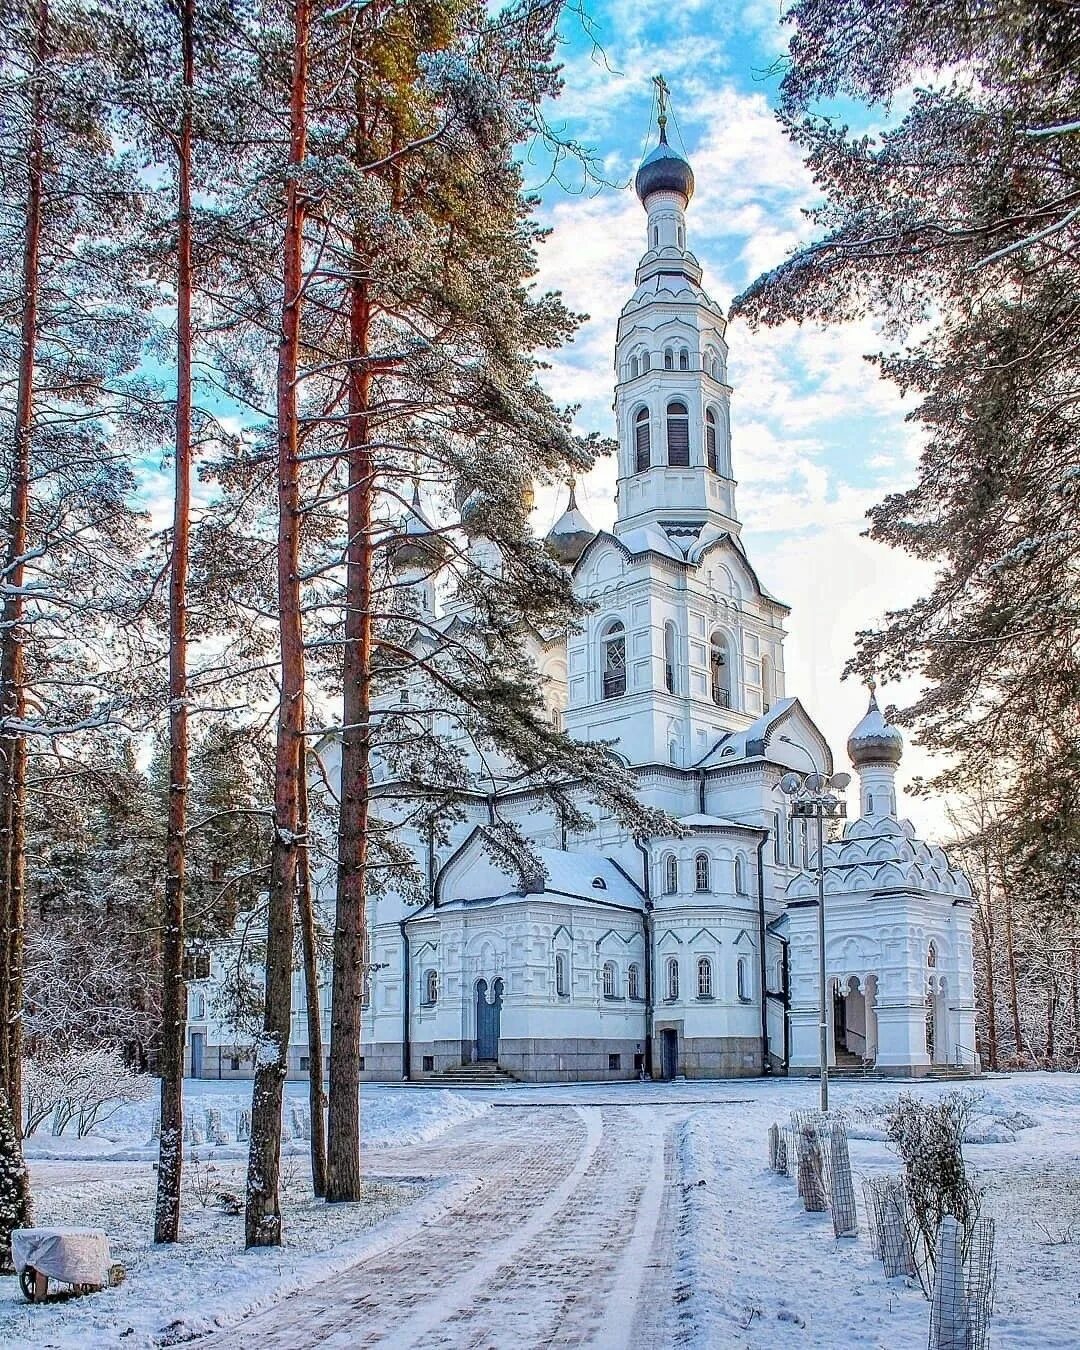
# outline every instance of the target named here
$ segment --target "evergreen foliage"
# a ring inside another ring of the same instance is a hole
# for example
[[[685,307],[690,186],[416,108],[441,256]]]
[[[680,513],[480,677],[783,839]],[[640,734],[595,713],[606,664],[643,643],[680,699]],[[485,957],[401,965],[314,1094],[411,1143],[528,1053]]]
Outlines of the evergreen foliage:
[[[915,402],[910,417],[922,433],[924,448],[916,485],[889,496],[870,512],[870,536],[936,564],[936,579],[929,593],[860,637],[853,669],[896,677],[915,670],[926,679],[919,697],[898,714],[928,747],[952,757],[941,783],[971,782],[1004,753],[1018,776],[1020,815],[1062,774],[1075,775],[1080,659],[1075,636],[1080,607],[1075,556],[1080,525],[1080,402],[1077,398],[1080,272],[1080,29],[1074,4],[936,4],[928,0],[799,0],[784,16],[794,29],[780,91],[780,121],[806,157],[825,200],[810,214],[820,237],[754,283],[733,307],[754,323],[878,316],[899,345],[875,358],[882,374]],[[878,136],[852,134],[832,109],[844,98],[865,102],[886,120]]]

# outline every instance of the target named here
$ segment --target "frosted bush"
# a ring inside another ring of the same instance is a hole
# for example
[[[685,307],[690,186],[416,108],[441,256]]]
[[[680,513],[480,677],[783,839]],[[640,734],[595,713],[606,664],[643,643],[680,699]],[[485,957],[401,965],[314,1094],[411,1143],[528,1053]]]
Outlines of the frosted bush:
[[[53,1136],[62,1136],[73,1121],[77,1136],[82,1139],[126,1104],[147,1100],[153,1095],[155,1080],[128,1067],[117,1050],[107,1047],[60,1051],[45,1051],[27,1060],[24,1075],[26,1095],[26,1134],[31,1135],[50,1114]]]

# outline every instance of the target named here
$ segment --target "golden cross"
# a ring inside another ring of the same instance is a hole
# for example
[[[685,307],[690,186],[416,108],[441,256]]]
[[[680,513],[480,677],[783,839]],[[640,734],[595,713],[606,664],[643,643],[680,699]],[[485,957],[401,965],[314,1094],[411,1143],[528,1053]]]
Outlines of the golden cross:
[[[653,77],[653,82],[657,92],[658,104],[658,124],[661,130],[666,129],[667,115],[666,110],[669,94],[669,90],[663,75],[657,75]]]

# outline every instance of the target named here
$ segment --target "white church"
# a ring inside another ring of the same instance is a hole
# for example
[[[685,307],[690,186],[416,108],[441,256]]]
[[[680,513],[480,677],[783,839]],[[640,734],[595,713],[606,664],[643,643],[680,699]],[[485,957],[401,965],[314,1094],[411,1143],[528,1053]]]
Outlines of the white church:
[[[593,530],[571,497],[546,542],[593,608],[584,630],[535,647],[553,713],[577,739],[609,741],[635,773],[641,799],[680,820],[680,837],[633,839],[615,819],[596,816],[588,837],[566,836],[537,793],[500,798],[500,807],[535,845],[544,873],[524,876],[489,844],[483,795],[439,857],[424,838],[406,836],[426,877],[428,900],[420,907],[388,894],[370,905],[371,971],[363,1034],[363,1078],[381,1081],[432,1079],[479,1064],[536,1082],[814,1073],[818,1063],[818,873],[810,836],[778,785],[787,772],[833,774],[833,752],[805,709],[785,688],[785,605],[764,587],[747,554],[736,509],[724,314],[702,287],[702,268],[687,245],[687,211],[695,188],[691,166],[668,144],[662,118],[659,142],[642,163],[634,183],[646,216],[646,245],[616,331],[617,517],[611,532]],[[859,779],[858,810],[824,851],[829,1053],[833,1066],[911,1076],[975,1066],[971,886],[938,847],[922,842],[900,811],[895,780],[903,743],[870,696],[870,707],[846,745]],[[189,1067],[194,1076],[231,1077],[252,1069],[213,1014],[216,958],[190,987]],[[302,1077],[308,1068],[303,986],[297,975],[290,1073]]]

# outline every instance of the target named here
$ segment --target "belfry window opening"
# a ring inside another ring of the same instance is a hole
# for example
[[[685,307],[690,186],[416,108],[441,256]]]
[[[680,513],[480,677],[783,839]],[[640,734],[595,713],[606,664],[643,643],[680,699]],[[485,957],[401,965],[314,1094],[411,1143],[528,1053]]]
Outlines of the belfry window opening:
[[[711,700],[719,707],[732,708],[731,665],[727,641],[721,633],[717,632],[712,635],[710,647]]]
[[[676,628],[672,621],[665,622],[664,636],[665,688],[669,694],[676,694]]]
[[[688,348],[680,348],[679,357],[679,367],[680,371],[688,371],[690,367]]]
[[[687,405],[679,400],[669,404],[667,408],[667,456],[669,467],[688,467],[690,462],[689,447],[689,417]]]
[[[674,370],[674,353],[671,347],[664,348],[664,369],[668,371]]]
[[[717,448],[718,442],[716,413],[711,408],[706,411],[705,426],[705,438],[706,460],[708,468],[714,472],[719,472]]]
[[[664,895],[674,895],[678,890],[678,860],[674,854],[669,854],[665,860],[664,869]]]
[[[625,631],[623,624],[616,620],[609,625],[601,639],[602,657],[602,695],[605,700],[624,695],[626,691],[626,664]]]
[[[695,856],[695,889],[699,892],[707,892],[710,888],[710,866],[708,854],[700,853]]]
[[[648,408],[642,408],[635,414],[634,427],[635,465],[635,472],[643,472],[649,469],[651,465],[651,438],[650,417]]]

